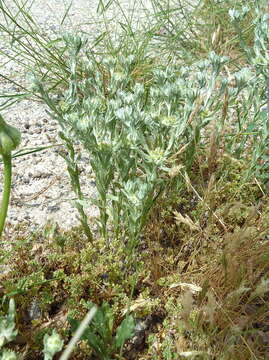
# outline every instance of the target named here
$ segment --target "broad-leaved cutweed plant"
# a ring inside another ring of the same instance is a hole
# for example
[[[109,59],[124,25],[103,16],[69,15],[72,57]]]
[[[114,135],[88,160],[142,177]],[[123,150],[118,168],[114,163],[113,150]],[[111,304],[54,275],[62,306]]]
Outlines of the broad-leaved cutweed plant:
[[[107,224],[109,217],[114,223],[115,233],[119,235],[119,228],[123,229],[129,237],[129,243],[131,248],[137,244],[140,232],[165,180],[164,174],[169,170],[168,158],[176,152],[180,144],[184,144],[184,133],[187,127],[188,117],[193,109],[192,104],[199,94],[191,89],[183,89],[188,83],[182,79],[176,80],[180,73],[171,68],[152,71],[151,78],[148,85],[137,81],[131,76],[136,64],[136,59],[131,55],[126,58],[122,57],[117,61],[110,58],[98,63],[78,58],[77,42],[72,41],[67,44],[76,48],[69,53],[72,53],[70,86],[61,104],[53,103],[41,82],[35,81],[44,100],[53,112],[53,116],[60,122],[64,136],[74,142],[78,140],[89,153],[91,166],[95,175],[98,198],[92,201],[99,207],[100,215],[100,232],[107,239]],[[78,81],[76,75],[76,65],[78,61],[84,70],[85,79]],[[185,106],[183,98],[185,92],[188,100]],[[70,40],[70,36],[64,38]]]
[[[97,60],[87,55],[87,48],[83,49],[87,42],[77,36],[69,35],[63,37],[69,52],[70,79],[68,90],[64,93],[62,102],[55,102],[39,78],[35,77],[35,87],[51,110],[51,114],[61,125],[61,138],[65,141],[69,155],[66,159],[70,178],[79,200],[78,206],[85,229],[87,229],[86,217],[83,211],[83,199],[87,198],[87,194],[82,194],[79,185],[79,174],[76,167],[75,143],[80,142],[89,154],[91,167],[94,172],[98,197],[90,200],[98,206],[100,212],[99,225],[100,233],[105,239],[109,240],[108,222],[113,223],[114,236],[128,239],[128,249],[132,250],[138,243],[141,232],[148,218],[149,213],[165,185],[170,180],[168,175],[176,160],[171,161],[179,149],[187,144],[184,164],[186,171],[190,171],[197,149],[204,141],[204,128],[210,123],[219,119],[216,130],[219,142],[229,114],[236,110],[238,123],[229,125],[242,137],[241,144],[236,137],[227,141],[227,148],[233,153],[240,156],[250,136],[260,132],[261,117],[258,113],[262,99],[258,90],[259,82],[253,81],[252,87],[247,86],[251,83],[252,73],[246,68],[234,74],[235,86],[230,86],[228,76],[222,73],[223,68],[229,59],[211,52],[206,60],[201,61],[189,67],[170,65],[165,68],[161,66],[152,69],[145,80],[134,76],[138,60],[132,55],[106,58]],[[230,113],[225,113],[225,98],[231,105]],[[249,119],[244,121],[244,129],[241,125],[241,118],[248,115]],[[78,68],[83,74],[82,78],[77,76]]]

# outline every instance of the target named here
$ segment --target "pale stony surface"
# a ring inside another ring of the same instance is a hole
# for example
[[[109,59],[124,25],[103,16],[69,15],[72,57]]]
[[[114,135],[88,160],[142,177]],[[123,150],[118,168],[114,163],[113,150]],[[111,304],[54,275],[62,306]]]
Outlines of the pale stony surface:
[[[42,226],[49,221],[56,221],[61,228],[67,229],[79,223],[77,219],[77,211],[72,204],[73,194],[70,185],[65,163],[58,153],[59,146],[53,148],[20,157],[14,159],[12,194],[7,223],[15,225],[25,221],[31,232]],[[36,0],[31,10],[36,22],[47,32],[51,34],[68,29],[77,28],[92,33],[94,38],[101,30],[101,26],[97,23],[101,16],[96,15],[96,10],[99,0],[88,1],[82,0],[74,0],[65,27],[60,28],[59,24],[64,13],[67,2],[56,0]],[[22,134],[22,141],[20,149],[52,145],[60,142],[57,136],[58,124],[50,118],[46,111],[46,107],[42,103],[32,100],[24,100],[1,112],[5,120],[19,128]],[[21,84],[25,84],[26,75],[18,64],[10,62],[5,65],[5,52],[9,51],[2,40],[0,46],[1,53],[0,58],[0,73],[10,77]],[[88,154],[82,154],[81,169],[81,178],[82,188],[87,196],[95,196],[96,192],[94,180],[89,164]],[[16,94],[20,88],[0,77],[0,94]],[[109,18],[114,19],[113,23],[116,27],[119,10],[114,8],[110,10]],[[120,0],[125,12],[133,8],[133,1],[124,1]],[[97,209],[93,206],[89,206],[87,213],[91,219],[98,215]],[[145,1],[140,3],[136,1],[136,9],[142,17]],[[13,0],[4,2],[12,7]],[[0,175],[4,169],[0,163]],[[0,187],[0,197],[2,190],[2,181]]]

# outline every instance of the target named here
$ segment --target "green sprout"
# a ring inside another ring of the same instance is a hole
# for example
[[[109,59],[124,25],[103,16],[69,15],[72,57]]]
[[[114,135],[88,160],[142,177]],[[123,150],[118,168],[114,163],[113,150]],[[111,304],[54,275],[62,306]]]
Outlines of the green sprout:
[[[0,210],[0,238],[3,231],[9,203],[11,186],[12,169],[11,158],[11,152],[17,148],[20,143],[21,139],[21,135],[18,129],[7,124],[4,120],[0,114],[0,154],[2,155],[4,167],[4,186],[3,193],[2,202]]]

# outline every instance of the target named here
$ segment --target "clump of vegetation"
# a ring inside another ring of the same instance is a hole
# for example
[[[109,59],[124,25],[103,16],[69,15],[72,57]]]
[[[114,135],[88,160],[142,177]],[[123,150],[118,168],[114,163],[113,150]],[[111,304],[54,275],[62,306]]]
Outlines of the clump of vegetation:
[[[168,1],[152,0],[153,9],[148,23],[136,31],[127,15],[116,40],[107,32],[99,35],[94,45],[90,44],[86,33],[82,36],[72,32],[58,35],[55,40],[45,38],[30,15],[30,9],[14,0],[13,5],[19,8],[15,18],[4,0],[0,5],[0,10],[5,20],[0,27],[6,41],[11,40],[11,58],[22,57],[24,69],[28,72],[28,81],[18,99],[32,96],[44,102],[51,117],[57,120],[63,146],[60,155],[65,159],[82,226],[64,232],[52,223],[42,231],[29,235],[23,224],[13,229],[12,238],[5,236],[11,247],[1,249],[1,263],[9,270],[1,275],[1,295],[15,300],[18,308],[16,318],[14,306],[0,319],[9,331],[2,345],[10,342],[9,354],[26,352],[28,359],[37,359],[43,353],[46,359],[53,358],[47,344],[53,343],[58,351],[75,334],[61,359],[152,359],[265,359],[268,355],[268,245],[269,235],[268,174],[269,164],[268,39],[269,19],[265,2],[225,2],[225,6],[210,0],[187,6],[183,0],[172,6]],[[91,198],[81,191],[78,143],[88,152],[97,187],[97,198]],[[98,231],[94,232],[83,209],[89,202],[98,206],[100,215],[97,221]],[[100,0],[98,10],[104,16],[111,5],[117,6],[122,11],[120,2],[115,0],[105,4]],[[91,324],[82,321],[82,331],[78,325],[94,303],[98,306],[96,313],[90,313]],[[5,107],[13,103],[15,97],[6,95]],[[176,15],[181,12],[180,23]]]

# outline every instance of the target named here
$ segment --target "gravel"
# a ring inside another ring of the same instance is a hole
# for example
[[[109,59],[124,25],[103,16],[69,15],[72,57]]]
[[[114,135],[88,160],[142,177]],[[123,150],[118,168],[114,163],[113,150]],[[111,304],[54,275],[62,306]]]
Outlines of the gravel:
[[[48,222],[57,222],[62,229],[68,229],[79,224],[77,211],[72,204],[73,195],[70,185],[65,162],[59,155],[56,146],[36,153],[14,158],[13,163],[12,196],[7,221],[11,227],[25,221],[30,233]],[[52,34],[58,31],[74,29],[81,29],[92,33],[94,38],[101,28],[96,11],[99,0],[74,0],[65,27],[59,25],[65,10],[66,2],[57,0],[36,0],[31,10],[34,18],[44,32]],[[8,123],[19,128],[22,134],[22,141],[20,149],[44,146],[60,142],[57,136],[58,124],[50,118],[46,111],[46,105],[33,100],[24,100],[2,111],[2,115]],[[88,164],[89,160],[87,156],[81,149],[83,155],[81,165],[82,170],[81,177],[82,188],[87,196],[96,196],[96,190],[93,175]],[[10,62],[5,65],[5,57],[2,52],[0,56],[0,73],[12,78],[21,84],[25,84],[25,72],[18,63]],[[0,85],[2,94],[15,94],[20,88],[0,77]],[[136,1],[136,13],[137,24],[141,24],[144,5]],[[112,8],[109,13],[109,17],[114,20],[115,30],[119,13],[118,8]],[[91,205],[86,210],[89,217],[94,219],[98,214],[97,208]],[[133,8],[134,1],[119,1],[126,12]],[[10,51],[1,40],[0,49],[6,53]],[[4,1],[12,8],[14,1]],[[4,169],[0,163],[0,173]],[[1,182],[0,197],[2,189]]]

